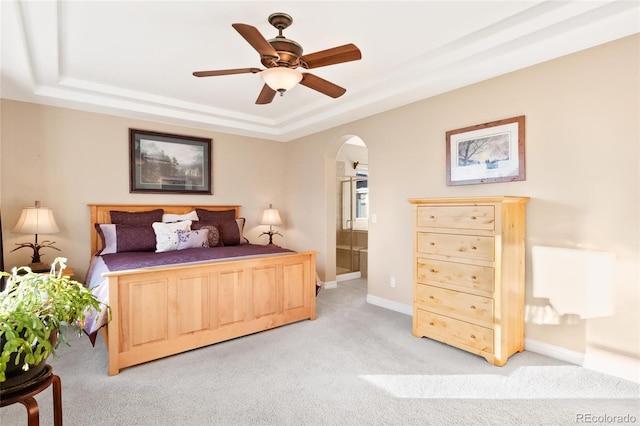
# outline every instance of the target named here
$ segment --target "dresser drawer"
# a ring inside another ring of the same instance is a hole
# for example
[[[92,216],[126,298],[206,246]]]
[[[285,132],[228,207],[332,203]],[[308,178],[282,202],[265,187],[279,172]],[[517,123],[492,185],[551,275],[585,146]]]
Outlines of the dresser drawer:
[[[420,253],[436,255],[449,256],[471,259],[493,261],[495,256],[494,251],[494,237],[470,235],[446,234],[423,232],[417,232],[417,251]]]
[[[490,267],[451,262],[441,261],[418,257],[417,260],[417,280],[422,281],[431,281],[490,292],[494,292],[494,268]]]
[[[416,309],[418,334],[433,337],[445,343],[460,344],[468,346],[489,353],[493,353],[494,349],[494,333],[492,329],[474,325],[469,323],[433,313],[420,309]]]
[[[472,206],[419,206],[417,209],[417,226],[422,227],[450,228],[463,229],[494,230],[495,226],[495,213],[494,206],[488,205]]]
[[[467,317],[471,320],[493,323],[494,317],[494,299],[465,293],[422,284],[417,284],[416,288],[415,303],[430,308],[436,309],[442,312],[455,314]]]

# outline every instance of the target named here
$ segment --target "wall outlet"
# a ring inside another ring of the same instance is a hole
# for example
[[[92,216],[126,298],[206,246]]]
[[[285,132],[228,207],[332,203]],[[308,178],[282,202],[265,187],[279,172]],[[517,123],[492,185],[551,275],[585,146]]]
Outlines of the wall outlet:
[[[395,276],[391,276],[390,279],[390,283],[389,281],[390,287],[395,288],[396,286],[396,281]]]

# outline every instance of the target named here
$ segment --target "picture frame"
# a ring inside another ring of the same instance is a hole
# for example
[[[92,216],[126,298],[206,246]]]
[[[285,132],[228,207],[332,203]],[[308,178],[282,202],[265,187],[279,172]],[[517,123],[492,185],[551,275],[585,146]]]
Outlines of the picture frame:
[[[212,194],[212,139],[149,131],[129,128],[130,154],[130,193],[171,193],[194,194]]]
[[[448,131],[446,133],[446,172],[447,186],[489,183],[521,181],[525,181],[525,117],[524,115]]]

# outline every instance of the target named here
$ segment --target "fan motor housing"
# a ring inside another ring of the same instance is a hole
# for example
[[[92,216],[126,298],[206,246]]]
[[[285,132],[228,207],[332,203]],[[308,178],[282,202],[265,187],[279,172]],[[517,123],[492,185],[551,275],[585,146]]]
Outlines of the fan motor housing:
[[[295,67],[299,66],[299,59],[302,55],[303,49],[301,45],[294,41],[283,37],[277,37],[268,41],[277,52],[280,58],[276,61],[278,66]],[[273,58],[266,57],[262,57],[261,61],[264,66],[268,68],[274,67]]]

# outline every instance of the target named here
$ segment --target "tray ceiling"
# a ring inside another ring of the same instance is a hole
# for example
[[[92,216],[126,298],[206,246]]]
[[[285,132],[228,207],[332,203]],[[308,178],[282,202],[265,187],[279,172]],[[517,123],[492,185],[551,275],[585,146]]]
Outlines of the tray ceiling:
[[[302,1],[284,2],[208,1],[1,1],[2,32],[1,96],[5,98],[138,118],[274,140],[287,141],[603,43],[640,32],[639,1],[382,1],[326,2]],[[200,78],[191,76],[195,70],[262,67],[257,53],[231,26],[232,22],[254,25],[267,40],[278,34],[266,19],[273,12],[285,12],[294,18],[285,35],[303,45],[305,54],[354,42],[362,52],[362,60],[311,70],[316,75],[348,89],[344,96],[333,99],[300,85],[267,105],[254,104],[263,83],[258,73]]]

